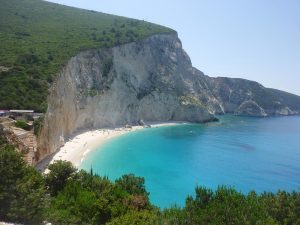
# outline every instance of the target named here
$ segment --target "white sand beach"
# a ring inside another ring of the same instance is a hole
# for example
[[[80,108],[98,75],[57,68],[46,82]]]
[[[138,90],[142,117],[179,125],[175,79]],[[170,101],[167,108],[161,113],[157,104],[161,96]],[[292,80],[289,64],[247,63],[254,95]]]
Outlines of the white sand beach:
[[[130,128],[122,127],[107,129],[100,129],[89,131],[84,132],[74,137],[66,142],[64,146],[59,149],[52,158],[50,162],[43,162],[38,166],[41,168],[46,168],[48,163],[50,164],[57,160],[63,160],[70,161],[74,166],[78,168],[83,160],[85,156],[88,152],[94,150],[97,146],[97,148],[106,141],[111,138],[119,136],[129,132],[131,132],[145,128],[142,126],[133,126]],[[167,123],[151,124],[151,129],[156,127],[165,126],[170,126],[174,125],[183,124],[183,122],[165,122]]]

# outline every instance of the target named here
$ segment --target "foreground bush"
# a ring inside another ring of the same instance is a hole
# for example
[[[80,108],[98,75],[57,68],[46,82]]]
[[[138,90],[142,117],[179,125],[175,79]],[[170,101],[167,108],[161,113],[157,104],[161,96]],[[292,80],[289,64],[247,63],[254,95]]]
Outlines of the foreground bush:
[[[47,198],[43,178],[41,174],[37,172],[34,168],[27,166],[20,153],[16,152],[12,146],[6,145],[2,145],[0,148],[0,221],[9,221],[27,224],[39,224],[43,219],[44,210],[46,209]]]
[[[15,152],[13,147],[5,144],[2,138],[0,149],[0,220],[30,224],[39,224],[43,221],[49,221],[54,225],[81,224],[107,224],[111,225],[152,224],[164,225],[225,224],[257,225],[292,224],[300,224],[300,191],[290,193],[283,191],[275,193],[264,193],[259,195],[254,192],[245,195],[232,188],[220,186],[216,191],[202,187],[196,187],[194,196],[188,196],[184,207],[173,207],[163,210],[152,205],[149,200],[149,193],[146,191],[143,178],[134,176],[133,174],[125,175],[113,182],[104,177],[83,171],[77,171],[69,162],[57,161],[49,167],[50,172],[44,176],[27,166],[19,153]]]

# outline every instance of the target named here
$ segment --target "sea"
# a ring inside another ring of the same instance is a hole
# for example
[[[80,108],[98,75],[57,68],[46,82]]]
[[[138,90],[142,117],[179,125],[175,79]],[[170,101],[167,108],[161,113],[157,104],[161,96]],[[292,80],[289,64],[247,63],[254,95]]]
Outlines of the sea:
[[[279,190],[292,191],[300,191],[300,116],[256,118],[250,117],[241,117],[230,115],[219,116],[219,121],[202,124],[184,124],[144,129],[132,132],[110,139],[98,148],[88,153],[79,167],[88,171],[92,168],[94,172],[102,176],[106,176],[113,181],[123,175],[132,173],[145,178],[145,186],[150,195],[151,202],[157,206],[164,208],[175,205],[184,206],[187,195],[194,196],[195,186],[204,186],[214,190],[219,186],[226,185],[246,194],[254,189],[257,193],[268,192],[275,192]]]

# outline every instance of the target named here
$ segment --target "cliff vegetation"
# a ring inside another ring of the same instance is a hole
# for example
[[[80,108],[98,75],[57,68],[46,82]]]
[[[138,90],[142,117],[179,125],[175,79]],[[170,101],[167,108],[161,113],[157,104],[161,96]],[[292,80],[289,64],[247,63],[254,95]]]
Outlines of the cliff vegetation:
[[[140,40],[150,35],[162,33],[174,33],[176,32],[168,28],[143,21],[105,14],[89,10],[83,10],[38,0],[0,0],[0,41],[1,45],[0,52],[0,108],[14,109],[22,109],[26,108],[41,112],[45,111],[47,107],[46,99],[48,95],[49,86],[53,81],[57,73],[70,58],[79,52],[84,50],[102,47],[109,47]]]

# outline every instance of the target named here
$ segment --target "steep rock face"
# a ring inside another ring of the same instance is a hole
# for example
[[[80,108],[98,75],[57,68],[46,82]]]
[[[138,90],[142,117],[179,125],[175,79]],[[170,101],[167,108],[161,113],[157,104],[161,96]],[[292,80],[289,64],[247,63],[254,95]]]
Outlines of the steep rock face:
[[[264,110],[258,104],[252,100],[246,100],[248,101],[244,101],[235,111],[234,114],[237,115],[257,116],[263,116],[261,117],[267,116],[267,115]]]
[[[140,120],[156,122],[174,120],[197,122],[211,121],[215,118],[198,99],[198,89],[194,91],[194,76],[189,58],[181,47],[181,43],[176,35],[155,35],[141,42],[123,45],[108,49],[91,50],[83,52],[72,58],[58,76],[50,91],[48,102],[48,108],[45,118],[44,126],[39,137],[39,159],[55,151],[63,144],[63,139],[80,129],[119,126],[127,124],[133,124]]]
[[[225,112],[230,113],[235,113],[241,115],[261,116],[284,115],[292,115],[300,113],[300,97],[292,94],[277,90],[263,87],[262,85],[256,82],[243,79],[235,78],[231,78],[220,77],[216,78],[210,78],[210,87],[214,96],[221,102]]]
[[[265,88],[258,83],[241,79],[219,78],[211,78],[205,75],[200,71],[192,67],[190,59],[183,49],[177,35],[154,35],[142,41],[118,46],[112,48],[91,50],[83,52],[70,59],[68,63],[58,76],[51,89],[48,101],[48,107],[43,128],[39,137],[39,160],[57,150],[71,134],[80,129],[119,126],[136,123],[140,120],[151,122],[168,121],[180,121],[201,122],[215,120],[214,115],[228,112],[243,115],[263,116],[281,114],[294,114],[300,112],[300,97],[275,90]]]

